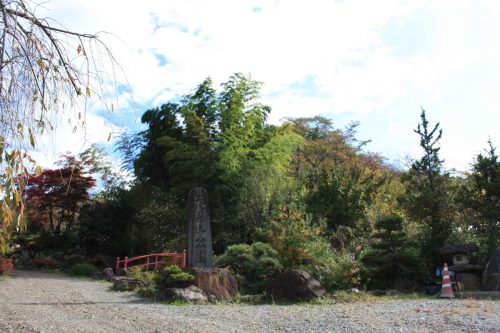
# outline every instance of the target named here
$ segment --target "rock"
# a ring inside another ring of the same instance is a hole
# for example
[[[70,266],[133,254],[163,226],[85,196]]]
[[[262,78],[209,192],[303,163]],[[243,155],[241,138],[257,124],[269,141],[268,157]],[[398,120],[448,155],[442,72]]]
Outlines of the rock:
[[[320,297],[325,294],[325,290],[318,281],[313,278],[308,272],[301,270],[290,270],[280,274],[270,282],[268,289],[269,292],[275,299],[285,301],[304,301]]]
[[[191,304],[208,304],[208,298],[201,289],[193,285],[186,288],[168,288],[163,291],[162,299],[167,300],[176,300],[183,301],[187,302]]]
[[[192,267],[185,270],[189,273],[195,276],[195,278],[192,284],[202,290],[211,300],[224,301],[229,301],[238,295],[237,281],[230,273],[228,270],[220,268],[212,268]]]
[[[114,287],[116,290],[125,291],[132,291],[145,286],[145,284],[143,281],[135,279],[122,276],[118,277],[117,278],[116,276],[111,278],[111,282],[113,283]]]
[[[362,292],[357,288],[351,288],[345,291],[349,292],[347,293],[359,294]]]
[[[110,281],[111,279],[114,275],[113,271],[111,268],[107,268],[102,271],[100,271],[94,272],[90,274],[90,277],[94,279],[104,279]]]
[[[113,269],[108,267],[109,268],[105,268],[102,272],[102,274],[103,278],[109,281],[114,275]]]

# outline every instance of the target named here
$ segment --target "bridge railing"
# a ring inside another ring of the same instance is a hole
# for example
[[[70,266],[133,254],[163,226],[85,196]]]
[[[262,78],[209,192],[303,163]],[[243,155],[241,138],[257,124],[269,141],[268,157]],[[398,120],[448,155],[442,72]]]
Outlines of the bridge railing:
[[[146,272],[147,271],[151,270],[156,272],[158,271],[158,267],[162,265],[176,265],[182,268],[186,268],[186,252],[185,250],[181,253],[174,252],[170,253],[160,253],[131,257],[124,257],[124,259],[116,258],[115,267],[115,271],[121,268],[126,269],[132,267],[145,267]],[[154,265],[154,270],[152,268]]]

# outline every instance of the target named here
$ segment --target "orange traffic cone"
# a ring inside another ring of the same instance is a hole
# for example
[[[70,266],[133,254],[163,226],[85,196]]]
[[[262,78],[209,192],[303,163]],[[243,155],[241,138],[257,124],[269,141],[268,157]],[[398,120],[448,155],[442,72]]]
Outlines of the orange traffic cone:
[[[453,298],[454,296],[453,294],[451,282],[448,270],[447,262],[446,264],[445,262],[444,267],[442,273],[442,278],[443,276],[442,282],[442,286],[441,293],[440,297],[449,298]]]

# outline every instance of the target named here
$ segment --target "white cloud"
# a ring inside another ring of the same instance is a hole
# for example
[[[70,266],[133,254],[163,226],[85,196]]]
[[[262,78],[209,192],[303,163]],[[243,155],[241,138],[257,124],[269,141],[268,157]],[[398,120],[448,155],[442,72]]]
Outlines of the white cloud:
[[[265,83],[263,90],[264,101],[273,107],[271,120],[276,121],[287,116],[304,116],[318,114],[337,116],[347,113],[362,121],[363,134],[378,142],[381,151],[396,159],[400,151],[418,155],[418,140],[413,133],[421,105],[428,110],[432,120],[440,121],[445,131],[442,151],[445,158],[456,167],[464,169],[489,133],[499,146],[498,118],[500,79],[500,22],[496,19],[500,13],[500,3],[494,0],[428,1],[333,1],[327,0],[305,1],[294,0],[280,1],[221,0],[215,1],[143,1],[119,0],[97,1],[56,0],[47,4],[52,10],[46,13],[73,30],[91,32],[106,30],[121,38],[106,38],[126,73],[132,90],[133,104],[125,92],[119,99],[119,113],[133,112],[135,118],[139,111],[131,105],[145,105],[144,109],[190,91],[208,75],[218,84],[235,72],[251,73],[254,78]],[[401,33],[400,40],[388,40],[383,31],[388,28]],[[397,142],[392,136],[394,121],[407,132],[399,132]],[[370,127],[370,119],[375,116],[384,118],[379,128]],[[414,32],[421,29],[428,31],[416,39]],[[167,61],[162,65],[155,54],[163,57]],[[314,86],[302,87],[299,82],[308,82]]]

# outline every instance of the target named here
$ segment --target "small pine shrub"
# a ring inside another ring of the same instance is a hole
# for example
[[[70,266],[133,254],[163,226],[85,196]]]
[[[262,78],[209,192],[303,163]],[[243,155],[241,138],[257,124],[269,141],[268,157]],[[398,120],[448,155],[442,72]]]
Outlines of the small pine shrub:
[[[142,281],[147,285],[154,285],[155,282],[157,278],[157,274],[154,272],[146,272],[143,268],[139,267],[133,267],[127,270],[127,277]]]
[[[157,276],[156,285],[161,288],[180,287],[180,288],[189,286],[195,278],[193,275],[183,271],[179,266],[175,265],[166,265],[162,270]]]
[[[217,258],[217,264],[227,266],[234,274],[243,293],[252,294],[257,294],[265,291],[271,278],[283,268],[278,258],[278,253],[271,245],[260,242],[256,242],[251,245],[245,244],[238,244],[229,246],[225,253]]]
[[[69,272],[70,275],[79,276],[88,276],[92,273],[97,272],[98,270],[95,266],[87,263],[79,263],[81,264],[77,264],[72,267],[71,268]]]
[[[174,281],[182,282],[186,281],[190,281],[194,280],[194,276],[193,275],[183,271],[182,270],[179,266],[175,265],[169,265],[164,267],[162,271],[164,274],[168,274],[169,278]]]

